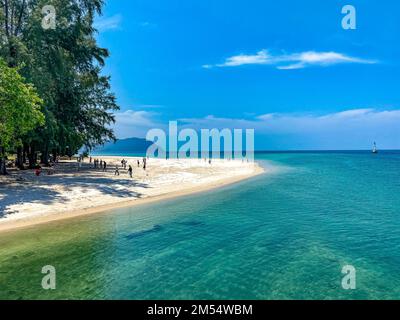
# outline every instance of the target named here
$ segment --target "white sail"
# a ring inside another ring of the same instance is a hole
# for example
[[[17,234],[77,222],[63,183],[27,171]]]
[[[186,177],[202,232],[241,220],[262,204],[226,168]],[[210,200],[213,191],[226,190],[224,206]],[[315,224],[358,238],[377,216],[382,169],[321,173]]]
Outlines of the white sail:
[[[377,151],[378,153],[377,148],[375,141],[374,143],[372,152],[375,153],[377,153]]]

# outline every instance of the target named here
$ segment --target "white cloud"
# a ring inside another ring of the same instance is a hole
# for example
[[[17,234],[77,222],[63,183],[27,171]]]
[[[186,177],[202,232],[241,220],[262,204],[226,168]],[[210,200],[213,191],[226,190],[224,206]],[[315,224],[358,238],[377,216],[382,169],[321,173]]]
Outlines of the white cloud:
[[[120,28],[121,26],[122,20],[122,16],[119,14],[116,15],[108,17],[101,17],[97,18],[94,24],[94,27],[100,32],[102,32],[112,30],[116,30]]]
[[[286,57],[282,57],[282,61],[288,62],[292,61],[296,63],[292,64],[286,65],[280,65],[276,67],[279,69],[299,69],[314,65],[323,66],[327,66],[336,64],[347,63],[372,64],[377,63],[377,61],[358,58],[345,55],[340,53],[332,52],[318,52],[310,51],[298,54],[294,54]]]
[[[400,149],[400,110],[387,110],[381,111],[370,108],[364,109],[352,109],[341,112],[319,115],[315,114],[277,113],[270,113],[247,119],[223,118],[215,117],[211,115],[204,118],[181,119],[185,127],[202,128],[240,128],[244,129],[248,128],[255,129],[256,135],[264,137],[261,142],[263,148],[270,143],[272,149],[360,149],[369,148],[373,141],[377,141],[381,148]]]
[[[218,117],[211,115],[200,118],[190,118],[178,119],[179,128],[192,128],[197,130],[206,128],[255,129],[256,135],[256,147],[263,149],[279,149],[283,150],[294,149],[333,149],[369,149],[375,140],[380,148],[391,149],[400,149],[400,109],[394,110],[377,110],[373,108],[363,108],[361,109],[349,109],[344,111],[324,114],[284,113],[269,113],[241,118]],[[114,129],[118,138],[145,137],[148,130],[155,128],[167,129],[168,121],[160,121],[160,114],[156,112],[145,110],[136,111],[132,110],[116,113],[116,122]],[[172,121],[177,119],[168,119]]]
[[[115,133],[117,138],[121,139],[133,137],[138,137],[143,138],[146,134],[149,129],[162,127],[161,126],[156,120],[157,119],[158,113],[150,111],[146,111],[142,110],[138,111],[130,110],[126,110],[128,111],[120,112],[115,114],[115,118],[116,122],[114,126]]]
[[[227,58],[223,63],[212,65],[209,64],[203,65],[203,68],[224,67],[233,67],[245,65],[274,65],[278,69],[284,70],[295,69],[299,69],[311,66],[328,66],[338,64],[348,63],[371,64],[377,63],[377,60],[371,60],[354,57],[335,52],[322,52],[310,51],[298,53],[273,55],[269,53],[267,49],[264,49],[253,55],[249,55],[241,54]]]
[[[272,62],[272,57],[268,54],[267,50],[262,50],[257,53],[258,54],[252,55],[246,55],[242,54],[228,58],[223,64],[219,64],[216,66],[221,67],[229,67],[245,65],[252,64],[267,64]]]

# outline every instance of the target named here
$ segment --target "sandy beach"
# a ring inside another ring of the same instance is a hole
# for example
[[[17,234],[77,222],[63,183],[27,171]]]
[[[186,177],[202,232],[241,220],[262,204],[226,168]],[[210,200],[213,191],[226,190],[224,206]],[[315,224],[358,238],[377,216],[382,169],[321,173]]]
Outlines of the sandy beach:
[[[36,176],[33,170],[21,171],[11,171],[9,176],[0,178],[0,231],[9,230],[57,220],[70,218],[87,214],[92,214],[120,207],[132,206],[138,204],[191,194],[234,183],[254,176],[263,173],[264,169],[255,163],[249,163],[236,160],[213,160],[211,164],[203,159],[149,159],[147,163],[147,169],[143,170],[142,166],[138,167],[137,162],[142,158],[99,156],[95,158],[107,161],[107,172],[93,168],[88,159],[84,160],[78,172],[78,165],[76,161],[62,161],[55,166],[53,174],[48,174],[48,169],[44,168],[41,176]],[[133,178],[129,177],[127,170],[122,169],[121,159],[126,159],[133,168]],[[118,165],[120,176],[115,176],[115,170]]]

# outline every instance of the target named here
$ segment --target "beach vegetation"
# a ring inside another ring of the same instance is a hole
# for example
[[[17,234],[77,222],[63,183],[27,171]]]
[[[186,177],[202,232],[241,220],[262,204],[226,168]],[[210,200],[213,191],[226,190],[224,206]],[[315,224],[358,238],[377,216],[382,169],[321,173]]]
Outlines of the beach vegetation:
[[[1,168],[0,170],[2,174],[6,173],[5,159],[6,151],[9,147],[18,146],[22,144],[21,138],[27,133],[39,126],[44,124],[44,116],[41,110],[43,101],[38,95],[35,88],[31,84],[27,83],[23,77],[18,73],[18,69],[8,67],[4,61],[0,59],[0,140]]]
[[[3,143],[2,147],[10,153],[16,154],[16,165],[23,169],[27,161],[30,168],[35,167],[38,161],[47,166],[59,156],[73,156],[83,147],[89,150],[108,141],[116,140],[112,128],[114,121],[114,111],[119,109],[114,95],[111,91],[110,78],[101,72],[109,55],[108,50],[99,46],[96,40],[97,31],[94,26],[94,20],[97,15],[101,15],[104,0],[0,0],[0,56],[10,68],[18,67],[18,73],[25,78],[41,100],[41,111],[44,116],[44,122],[42,126],[29,127],[28,131],[24,130],[20,136],[12,136],[12,139],[18,139],[21,143]],[[52,10],[43,10],[51,6]]]

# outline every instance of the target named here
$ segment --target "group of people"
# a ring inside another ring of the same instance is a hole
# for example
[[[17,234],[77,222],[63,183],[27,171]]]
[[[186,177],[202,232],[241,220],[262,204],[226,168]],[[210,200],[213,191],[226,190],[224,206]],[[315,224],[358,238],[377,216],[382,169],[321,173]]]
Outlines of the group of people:
[[[94,159],[94,161],[91,156],[90,159],[90,163],[92,163],[92,159],[93,161],[93,168],[96,169],[100,169],[104,172],[108,171],[107,170],[107,162],[102,160],[96,159]]]
[[[94,159],[90,156],[89,161],[92,165],[93,162],[93,168],[96,169],[100,169],[104,172],[108,171],[107,170],[107,162],[102,160],[103,159]],[[121,160],[121,165],[123,169],[127,171],[131,179],[133,176],[133,167],[130,165],[128,165],[128,161],[124,159]],[[143,157],[142,162],[143,170],[146,170],[147,166],[147,158]],[[120,173],[119,166],[117,165],[115,169],[114,175],[119,177]],[[137,165],[140,169],[141,163],[139,159],[137,161]],[[78,163],[80,162],[78,159]]]
[[[128,162],[126,161],[128,160],[122,159],[121,162],[122,167],[125,171],[126,170]],[[127,170],[130,177],[131,179],[133,176],[133,169],[131,165],[129,165]],[[120,175],[119,168],[117,165],[115,171],[114,175],[117,176],[119,176]]]
[[[89,162],[94,169],[99,169],[103,172],[107,172],[107,162],[101,159],[95,159],[89,156]],[[132,165],[128,165],[128,161],[122,158],[121,163],[122,168],[127,171],[131,179],[133,176],[133,169]],[[143,157],[142,162],[138,159],[137,162],[137,166],[139,169],[142,165],[144,171],[147,167],[147,158]],[[54,169],[53,167],[55,163],[58,163],[59,157],[53,160],[55,162],[51,161],[51,168],[48,170],[46,170],[47,174],[50,175],[54,174]],[[83,156],[79,156],[76,160],[77,160],[77,170],[80,171],[84,158]],[[37,166],[34,172],[36,176],[40,176],[42,173],[42,168],[39,166]],[[115,169],[114,176],[120,176],[119,166],[117,165]]]

